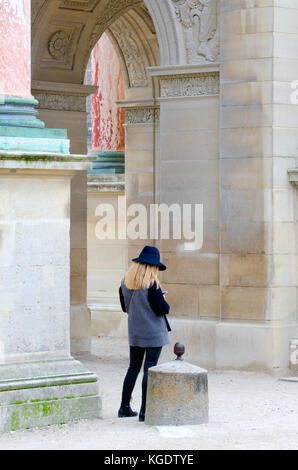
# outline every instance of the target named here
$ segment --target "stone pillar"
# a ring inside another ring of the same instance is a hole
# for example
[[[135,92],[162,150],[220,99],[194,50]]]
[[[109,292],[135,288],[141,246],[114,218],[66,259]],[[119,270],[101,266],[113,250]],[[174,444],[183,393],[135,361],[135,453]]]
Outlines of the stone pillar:
[[[125,114],[123,110],[116,105],[116,101],[124,99],[125,95],[124,80],[120,62],[114,48],[107,35],[104,33],[93,49],[91,56],[92,84],[98,87],[97,91],[92,97],[91,116],[92,114],[92,147],[89,154],[98,157],[93,165],[93,173],[98,174],[109,174],[124,173],[124,147],[125,143],[124,126]]]
[[[124,80],[120,62],[112,44],[106,34],[103,34],[101,38],[95,46],[92,52],[92,84],[98,87],[98,91],[92,96],[92,154],[97,153],[124,152],[125,139],[123,126],[125,118],[124,111],[116,106],[116,101],[124,99],[125,95]]]
[[[86,172],[78,172],[71,180],[71,227],[70,232],[71,238],[71,352],[79,352],[90,351],[91,345],[91,315],[86,303],[87,297],[87,179]],[[87,150],[86,107],[86,100],[88,96],[96,91],[97,87],[89,85],[65,84],[40,81],[32,81],[32,91],[39,102],[38,108],[40,117],[44,120],[48,128],[59,126],[66,127],[70,138],[70,152],[80,154],[85,154]]]
[[[70,356],[70,198],[71,178],[77,174],[85,174],[90,165],[84,157],[69,156],[69,141],[65,130],[44,128],[44,123],[37,119],[34,107],[38,102],[31,97],[30,55],[30,0],[1,1],[0,36],[5,39],[0,46],[10,45],[7,50],[0,50],[0,56],[5,63],[0,72],[0,83],[4,83],[3,98],[0,108],[0,177],[1,181],[0,252],[0,431],[58,423],[67,421],[100,416],[100,403],[97,377]]]
[[[295,25],[298,21],[298,7],[278,1],[279,6],[258,7],[231,0],[221,3],[221,66],[220,70],[221,88],[221,122],[220,157],[221,179],[220,183],[221,207],[220,246],[221,321],[216,327],[216,362],[219,367],[236,367],[277,369],[288,368],[290,339],[294,333],[296,322],[296,255],[294,217],[293,191],[287,178],[287,169],[295,166],[297,155],[297,107],[291,106],[290,99],[291,91],[290,82],[298,77],[298,69],[295,50],[298,44],[298,37]]]
[[[0,155],[1,207],[0,230],[1,239],[0,256],[0,416],[0,432],[65,422],[82,418],[86,419],[100,417],[100,403],[97,377],[70,356],[70,300],[69,267],[70,245],[69,233],[70,225],[70,196],[71,178],[77,172],[90,167],[84,160],[58,156],[18,155]]]
[[[147,208],[148,222],[147,239],[128,239],[128,264],[131,264],[131,259],[137,256],[145,244],[155,244],[157,240],[150,240],[149,225],[150,204],[156,203],[157,191],[156,186],[158,183],[159,175],[156,171],[159,154],[159,103],[153,99],[132,99],[117,103],[125,110],[125,157],[126,161],[125,176],[125,183],[127,207],[133,204],[142,204]]]
[[[185,237],[174,241],[172,227],[170,233],[170,240],[162,240],[160,245],[163,261],[169,268],[162,274],[163,286],[168,292],[168,300],[171,306],[173,328],[172,343],[180,340],[190,345],[191,360],[201,363],[206,367],[211,368],[215,366],[214,326],[220,315],[219,276],[219,243],[218,230],[219,208],[219,152],[218,145],[219,123],[218,119],[219,107],[219,66],[214,64],[167,67],[150,67],[150,75],[159,81],[160,97],[160,156],[156,163],[156,179],[160,186],[157,193],[157,202],[169,205],[178,204],[182,210],[183,204],[203,204],[204,214],[204,235],[202,248],[194,251],[184,251]],[[194,229],[194,215],[192,215],[192,226]],[[163,358],[167,357],[165,348]]]

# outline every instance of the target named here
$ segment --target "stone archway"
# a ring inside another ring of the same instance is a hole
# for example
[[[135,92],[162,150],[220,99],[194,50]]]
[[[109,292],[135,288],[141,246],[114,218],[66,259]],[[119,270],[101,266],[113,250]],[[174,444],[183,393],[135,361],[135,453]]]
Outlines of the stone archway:
[[[128,163],[126,167],[126,184],[128,199],[138,200],[149,204],[156,199],[156,186],[153,173],[156,162],[159,109],[155,99],[158,94],[156,87],[156,80],[149,75],[148,67],[158,66],[160,62],[158,39],[152,18],[144,2],[137,0],[115,1],[49,1],[32,0],[32,93],[39,102],[39,115],[49,128],[67,128],[71,144],[71,153],[86,154],[86,98],[95,91],[95,87],[84,85],[85,72],[91,51],[103,32],[107,33],[114,46],[120,60],[126,81],[125,99],[120,105],[126,109],[126,154]],[[72,179],[71,230],[71,331],[73,352],[88,351],[90,347],[90,312],[86,304],[87,285],[86,281],[87,271],[87,245],[86,226],[87,210],[86,177],[83,173]],[[134,142],[137,134],[138,142],[143,141],[136,152]]]
[[[214,320],[220,317],[219,267],[219,209],[218,205],[219,193],[218,181],[219,169],[219,87],[218,32],[219,5],[217,0],[96,0],[75,1],[61,0],[34,0],[32,14],[33,93],[40,102],[40,116],[49,127],[68,128],[72,152],[86,153],[85,98],[95,90],[83,84],[85,70],[92,48],[103,32],[107,31],[119,55],[126,78],[126,99],[118,104],[126,109],[126,195],[128,204],[139,202],[148,206],[152,202],[178,203],[205,202],[207,210],[206,226],[210,242],[196,255],[181,253],[176,243],[153,241],[159,245],[170,268],[164,279],[176,317],[186,319],[178,324],[177,334],[183,339],[194,333],[193,356],[200,354],[200,347],[196,340],[206,328],[214,335]],[[73,352],[88,350],[90,339],[90,313],[86,305],[86,178],[82,175],[72,181],[72,218],[71,237],[72,255],[71,328]],[[129,242],[128,259],[138,251],[144,240]],[[208,341],[208,366],[215,363],[215,349],[212,341]],[[197,266],[202,267],[205,275],[197,275]],[[206,322],[197,322],[201,311]],[[202,22],[198,27],[198,14]],[[212,52],[208,49],[212,42]]]

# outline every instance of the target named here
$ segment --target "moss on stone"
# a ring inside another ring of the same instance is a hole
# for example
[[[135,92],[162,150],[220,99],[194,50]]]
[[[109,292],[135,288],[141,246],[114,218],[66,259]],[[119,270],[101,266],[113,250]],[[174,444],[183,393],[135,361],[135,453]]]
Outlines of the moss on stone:
[[[48,161],[53,162],[57,161],[62,162],[86,162],[91,161],[84,157],[75,157],[71,156],[65,157],[57,155],[46,156],[38,155],[20,155],[22,156],[16,155],[17,156],[11,155],[0,155],[0,161],[6,160],[13,161],[23,161],[27,163],[40,161],[41,162]]]

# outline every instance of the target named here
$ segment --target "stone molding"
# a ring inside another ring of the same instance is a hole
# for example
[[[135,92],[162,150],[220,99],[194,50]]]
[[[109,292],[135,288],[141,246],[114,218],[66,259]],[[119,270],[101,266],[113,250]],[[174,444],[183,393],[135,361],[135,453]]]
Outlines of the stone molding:
[[[298,185],[298,168],[293,168],[288,170],[289,180],[289,182],[293,184],[294,185]]]
[[[134,35],[132,30],[127,27],[124,22],[119,19],[111,26],[110,30],[118,45],[123,55],[129,79],[129,84],[131,88],[140,87],[144,87],[148,86],[148,78],[146,68],[146,64],[144,62],[144,53],[141,49],[138,43],[138,38]]]
[[[82,80],[83,80],[87,64],[92,50],[99,39],[106,29],[108,29],[111,25],[115,21],[127,11],[135,6],[142,4],[142,0],[108,0],[103,13],[97,17],[90,34],[88,46],[86,52],[82,61],[83,65],[82,70]]]
[[[85,1],[79,0],[63,0],[59,6],[59,8],[63,9],[67,9],[85,11],[90,12],[88,11],[93,11],[99,2],[101,0],[83,0]]]
[[[69,111],[86,112],[86,98],[90,95],[96,92],[97,88],[96,86],[83,85],[63,84],[49,82],[33,81],[32,84],[32,93],[39,102],[38,108],[62,111]]]
[[[158,103],[154,100],[150,100],[144,99],[145,100],[127,101],[117,101],[116,104],[121,108],[125,109],[126,113],[125,125],[146,124],[150,124],[159,123],[160,119],[160,108]]]
[[[126,109],[126,118],[125,123],[126,125],[143,124],[151,124],[156,123],[160,121],[160,109],[156,107],[156,108],[145,107],[143,108],[130,108]]]
[[[91,35],[89,41],[89,47],[90,51],[91,51],[100,37],[104,30],[112,24],[117,18],[123,14],[129,9],[137,5],[142,3],[142,0],[118,0],[116,3],[115,0],[109,0],[102,15],[98,17],[93,27]]]
[[[196,75],[168,76],[160,78],[160,98],[179,97],[195,97],[207,95],[219,95],[219,72],[203,72],[203,73]]]
[[[152,67],[148,67],[149,74],[154,78],[159,79],[160,91],[160,100],[164,99],[179,98],[193,98],[212,95],[219,95],[220,83],[219,65],[214,65],[210,66],[188,65],[180,66]]]
[[[110,193],[125,193],[125,183],[124,174],[120,175],[107,175],[103,174],[93,175],[87,174],[87,188],[88,192],[93,193],[103,193],[101,192]]]

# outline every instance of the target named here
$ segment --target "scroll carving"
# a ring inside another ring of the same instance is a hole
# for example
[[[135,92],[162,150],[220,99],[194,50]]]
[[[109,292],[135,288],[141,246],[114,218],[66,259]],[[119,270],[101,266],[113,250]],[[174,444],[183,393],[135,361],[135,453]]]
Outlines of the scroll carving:
[[[177,17],[182,25],[184,34],[186,51],[187,51],[187,63],[199,63],[203,61],[213,62],[217,60],[219,43],[218,36],[217,11],[217,0],[172,0],[176,6],[175,10]]]
[[[118,31],[113,28],[113,33],[122,51],[126,64],[129,77],[130,85],[132,87],[143,87],[148,86],[148,81],[147,76],[146,69],[140,49],[135,39],[129,31],[124,29],[121,23],[121,27]]]

